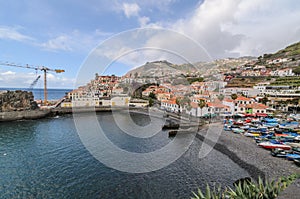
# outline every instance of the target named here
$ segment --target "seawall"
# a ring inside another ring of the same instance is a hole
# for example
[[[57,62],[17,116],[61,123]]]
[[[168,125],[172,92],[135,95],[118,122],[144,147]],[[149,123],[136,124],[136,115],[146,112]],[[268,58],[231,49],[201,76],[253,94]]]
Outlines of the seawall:
[[[25,111],[16,111],[4,112],[0,112],[0,122],[5,122],[19,120],[30,120],[43,118],[47,117],[50,113],[50,110],[29,110]]]

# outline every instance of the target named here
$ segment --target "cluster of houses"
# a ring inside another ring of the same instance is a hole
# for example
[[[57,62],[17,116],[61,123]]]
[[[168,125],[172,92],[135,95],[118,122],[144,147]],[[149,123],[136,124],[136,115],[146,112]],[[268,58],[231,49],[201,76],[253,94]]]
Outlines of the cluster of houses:
[[[300,62],[299,61],[294,61],[293,59],[283,58],[278,58],[274,59],[270,59],[268,60],[263,64],[258,61],[260,60],[254,60],[246,62],[230,69],[228,69],[222,72],[234,74],[241,76],[277,76],[281,77],[288,76],[294,76],[298,75],[293,72],[292,68],[298,66]],[[226,61],[231,63],[232,61],[233,60],[228,60]]]
[[[264,104],[259,103],[260,99],[267,95],[272,99],[288,99],[296,97],[300,97],[300,92],[297,92],[300,88],[291,88],[288,86],[271,86],[269,82],[262,82],[256,85],[252,88],[233,87],[229,88],[226,87],[227,82],[223,81],[213,81],[199,82],[195,81],[189,85],[173,85],[169,83],[164,83],[157,85],[151,85],[142,92],[143,98],[149,98],[152,94],[160,103],[160,108],[167,111],[178,113],[183,113],[197,117],[211,115],[257,114],[268,114],[275,110],[271,101]],[[149,101],[140,99],[132,99],[127,93],[123,83],[127,77],[107,76],[98,76],[86,85],[78,88],[68,93],[66,100],[61,103],[61,107],[102,107],[127,106],[144,107],[149,105]],[[237,98],[232,100],[232,94],[236,94]]]
[[[191,116],[199,117],[215,115],[219,115],[226,116],[238,114],[269,114],[274,110],[261,103],[259,103],[257,98],[251,98],[245,97],[241,95],[234,99],[227,97],[220,92],[215,92],[206,88],[208,88],[208,82],[195,82],[188,86],[172,86],[168,84],[157,86],[150,86],[142,93],[145,97],[150,95],[150,93],[154,94],[161,104],[160,108],[167,111],[177,113],[183,113],[187,114]]]
[[[125,106],[129,106],[130,101],[130,97],[125,93],[123,88],[119,84],[120,77],[114,76],[98,76],[97,74],[96,78],[86,85],[85,86],[81,86],[74,90],[68,93],[65,101],[61,103],[61,107],[65,108],[78,107],[104,107]],[[146,106],[144,101],[144,103],[138,103]]]
[[[227,82],[237,74],[244,76],[294,76],[293,70],[289,67],[280,67],[271,69],[263,65],[257,65],[257,60],[248,62],[238,66],[232,72],[232,68],[228,68],[220,67],[219,72],[213,80],[205,79],[205,82],[194,82],[188,85],[172,85],[169,80],[178,73],[167,76],[161,71],[161,76],[148,76],[143,77],[133,74],[126,75],[122,77],[113,76],[97,76],[86,85],[78,88],[68,93],[65,101],[61,103],[61,107],[86,107],[93,106],[97,107],[106,106],[137,106],[142,107],[150,105],[148,100],[132,99],[128,94],[128,89],[125,85],[131,85],[135,83],[142,84],[156,83],[157,85],[148,86],[142,93],[143,98],[155,97],[160,103],[160,108],[170,112],[183,113],[196,117],[210,115],[256,114],[268,114],[275,110],[274,103],[294,99],[300,99],[300,87],[281,85],[272,85],[271,80],[267,82],[260,82],[251,88],[235,87],[227,87]],[[279,58],[275,60],[267,60],[267,64],[277,65],[289,63],[289,59]],[[225,60],[215,62],[222,65],[235,61],[239,64],[240,60],[223,59]],[[261,99],[267,95],[269,99],[264,104],[260,103]],[[231,98],[234,93],[238,97],[235,99]],[[224,78],[218,77],[225,73]],[[209,73],[210,68],[205,72]]]

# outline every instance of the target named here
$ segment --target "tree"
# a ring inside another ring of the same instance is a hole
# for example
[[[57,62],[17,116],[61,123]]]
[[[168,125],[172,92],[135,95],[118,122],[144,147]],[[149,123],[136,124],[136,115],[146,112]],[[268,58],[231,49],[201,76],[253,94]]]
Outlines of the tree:
[[[187,96],[182,97],[184,98],[177,97],[176,99],[176,103],[179,107],[179,108],[187,105],[190,106],[191,101],[189,97]],[[191,106],[190,109],[188,110],[191,110]]]
[[[266,105],[268,101],[269,101],[267,96],[266,95],[260,100],[261,102],[262,103]]]
[[[238,97],[238,95],[234,93],[232,94],[231,95],[232,100],[236,100]]]
[[[152,92],[149,94],[149,97],[152,99],[157,99],[155,94]]]
[[[223,101],[223,100],[225,96],[223,94],[219,94],[221,95],[218,95],[218,99],[221,101]]]
[[[98,80],[99,76],[99,74],[97,73],[95,73],[95,80]]]
[[[149,106],[152,107],[154,103],[154,101],[151,97],[149,100]]]
[[[186,108],[189,112],[192,108],[192,107],[190,103],[186,105]]]
[[[205,100],[201,99],[200,99],[198,103],[198,105],[201,110],[201,117],[202,115],[202,110],[206,105],[206,104]]]
[[[190,104],[191,102],[190,98],[188,96],[184,96],[184,98],[182,100],[184,105]]]
[[[180,106],[180,105],[182,101],[180,97],[177,97],[176,100],[175,100],[177,105]]]
[[[137,78],[138,77],[138,73],[136,72],[135,71],[134,77]]]
[[[295,73],[296,75],[300,75],[300,66],[296,67],[298,68],[295,68],[292,70],[294,74]]]
[[[177,97],[176,99],[176,103],[178,106],[180,111],[180,107],[182,106],[182,99],[179,97]]]

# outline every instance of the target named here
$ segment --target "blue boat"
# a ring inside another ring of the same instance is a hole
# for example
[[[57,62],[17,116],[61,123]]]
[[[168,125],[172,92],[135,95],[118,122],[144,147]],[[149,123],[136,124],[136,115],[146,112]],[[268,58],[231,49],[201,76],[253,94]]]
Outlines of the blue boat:
[[[228,125],[225,124],[223,128],[225,131],[231,131],[231,127],[232,126]]]
[[[300,155],[298,154],[286,154],[286,158],[289,160],[300,159]]]

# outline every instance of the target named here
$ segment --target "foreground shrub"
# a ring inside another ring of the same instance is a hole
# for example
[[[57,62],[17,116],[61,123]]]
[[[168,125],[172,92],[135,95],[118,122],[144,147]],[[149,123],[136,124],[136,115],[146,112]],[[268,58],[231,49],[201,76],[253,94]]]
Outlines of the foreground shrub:
[[[277,180],[268,181],[266,180],[264,181],[259,177],[258,183],[254,183],[249,181],[241,181],[234,185],[234,189],[227,187],[222,191],[221,187],[215,188],[217,187],[210,188],[208,184],[204,194],[199,188],[197,193],[193,193],[193,199],[225,199],[229,198],[236,199],[272,199],[277,197],[279,193],[283,190],[299,177],[296,173],[287,177],[282,177]]]

